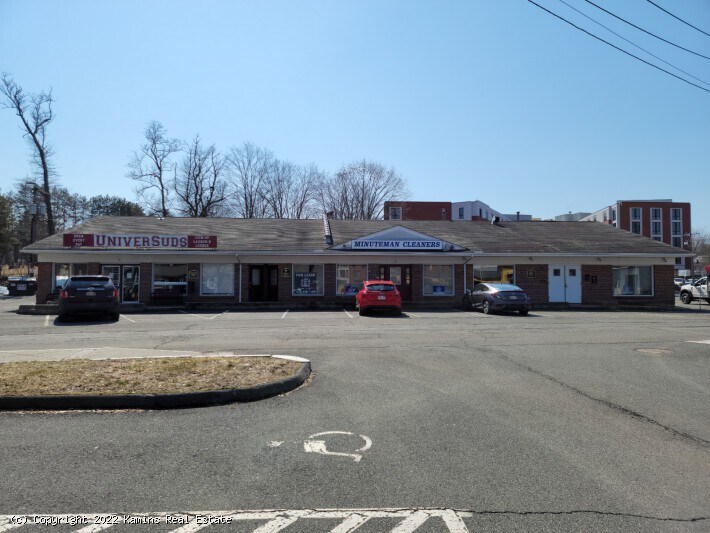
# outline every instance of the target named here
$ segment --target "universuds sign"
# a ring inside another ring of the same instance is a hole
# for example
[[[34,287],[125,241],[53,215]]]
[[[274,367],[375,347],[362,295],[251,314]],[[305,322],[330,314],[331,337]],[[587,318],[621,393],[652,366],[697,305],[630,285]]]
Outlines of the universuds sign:
[[[114,248],[186,248],[190,249],[211,248],[217,248],[217,236],[167,235],[93,234],[63,234],[63,245],[70,248],[87,247]]]

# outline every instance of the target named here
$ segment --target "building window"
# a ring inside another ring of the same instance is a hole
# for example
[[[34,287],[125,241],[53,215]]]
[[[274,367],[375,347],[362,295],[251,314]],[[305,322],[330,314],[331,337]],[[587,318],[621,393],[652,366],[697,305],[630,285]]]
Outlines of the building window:
[[[292,270],[292,294],[295,296],[323,296],[324,276],[324,268],[323,264],[310,265],[294,264]]]
[[[61,290],[69,277],[77,275],[88,275],[88,264],[82,263],[69,264],[59,263],[55,263],[54,268],[53,289],[57,288]]]
[[[235,273],[234,268],[234,264],[201,264],[200,290],[200,294],[210,296],[234,296],[234,279]]]
[[[661,208],[651,208],[651,220],[654,221],[661,221],[662,217],[662,212]]]
[[[176,294],[186,294],[187,290],[187,264],[153,264],[153,292],[159,294],[165,293]]]
[[[673,236],[672,239],[672,246],[682,248],[682,237],[680,236]]]
[[[336,265],[336,295],[341,296],[355,296],[362,287],[363,283],[367,278],[368,269],[367,265]]]
[[[676,257],[675,260],[675,265],[683,265],[683,258],[681,257]]]
[[[515,284],[515,270],[513,265],[492,265],[488,266],[484,265],[474,266],[474,285],[484,282],[507,283]]]
[[[612,267],[613,292],[614,296],[653,296],[653,266],[634,266],[632,267]]]
[[[428,296],[453,296],[454,292],[454,269],[453,265],[423,265],[423,295]]]
[[[458,210],[458,218],[460,219],[464,219],[464,207],[459,207]]]
[[[680,208],[672,208],[671,211],[671,220],[676,221],[681,221],[682,219],[682,209]]]
[[[641,208],[630,208],[631,232],[635,234],[641,234]]]
[[[392,220],[402,220],[402,207],[389,207],[389,219]]]

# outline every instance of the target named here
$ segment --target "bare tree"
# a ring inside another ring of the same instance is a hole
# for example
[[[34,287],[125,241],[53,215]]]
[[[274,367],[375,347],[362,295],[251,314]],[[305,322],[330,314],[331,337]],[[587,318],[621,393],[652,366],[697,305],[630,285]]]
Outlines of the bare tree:
[[[146,126],[144,133],[146,141],[139,150],[133,153],[128,164],[129,170],[127,176],[138,183],[135,192],[138,198],[147,208],[150,213],[169,217],[169,197],[172,186],[172,179],[171,175],[176,169],[171,157],[182,149],[182,142],[177,139],[167,137],[167,132],[164,126],[158,121],[151,121]]]
[[[291,218],[295,219],[314,218],[317,213],[315,202],[317,191],[323,175],[313,164],[308,167],[300,167],[290,162],[274,159],[271,164],[262,191],[263,200],[268,206],[269,215],[275,218]]]
[[[204,148],[198,134],[191,143],[181,164],[174,183],[174,191],[177,197],[176,209],[179,213],[192,217],[209,217],[223,215],[223,205],[226,198],[225,192],[226,186],[223,176],[223,172],[225,165],[224,159],[217,151],[214,145]]]
[[[361,160],[343,166],[331,179],[324,181],[320,193],[320,202],[324,212],[333,212],[335,218],[342,219],[380,219],[383,214],[385,200],[400,199],[408,198],[408,193],[405,180],[397,174],[394,168],[387,168],[381,164],[373,161]]]
[[[39,189],[46,207],[47,217],[47,227],[49,235],[55,234],[55,224],[50,186],[50,178],[54,177],[55,171],[51,164],[51,158],[53,151],[47,140],[47,128],[54,118],[52,107],[54,101],[51,90],[47,93],[43,91],[38,94],[25,94],[22,89],[8,73],[3,73],[0,85],[0,91],[5,97],[5,101],[1,104],[3,108],[14,110],[22,123],[23,135],[31,147],[31,164],[41,178],[43,186]]]
[[[274,157],[270,151],[260,148],[246,141],[242,146],[232,148],[227,158],[227,162],[229,174],[230,194],[233,204],[233,210],[237,216],[244,218],[264,218],[268,211],[268,204],[264,201],[266,184]]]

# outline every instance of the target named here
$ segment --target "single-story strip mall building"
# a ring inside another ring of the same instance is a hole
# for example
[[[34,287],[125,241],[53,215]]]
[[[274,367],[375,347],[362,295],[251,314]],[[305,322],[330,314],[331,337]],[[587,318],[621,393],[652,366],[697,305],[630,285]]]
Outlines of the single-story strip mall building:
[[[24,252],[38,255],[38,305],[54,299],[68,275],[102,274],[111,276],[119,289],[123,305],[218,305],[228,307],[267,302],[288,306],[327,307],[351,305],[364,279],[390,279],[398,285],[405,306],[459,307],[464,291],[483,281],[511,282],[527,291],[535,308],[550,304],[669,308],[675,304],[673,279],[675,258],[691,255],[687,251],[607,225],[575,222],[393,221],[196,218],[100,217],[84,222],[64,234],[53,235],[24,248]]]

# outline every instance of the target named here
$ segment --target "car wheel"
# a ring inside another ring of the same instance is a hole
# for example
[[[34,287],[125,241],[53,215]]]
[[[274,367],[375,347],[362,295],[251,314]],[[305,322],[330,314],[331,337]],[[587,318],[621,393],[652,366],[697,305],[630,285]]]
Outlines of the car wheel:
[[[113,313],[110,315],[110,319],[113,321],[119,321],[120,315],[119,313]]]
[[[682,292],[680,298],[682,303],[687,304],[691,303],[693,299],[689,292],[685,291],[686,292]]]
[[[482,304],[482,310],[484,314],[490,314],[491,312],[490,306],[488,301],[486,300],[484,300]]]
[[[365,308],[359,307],[358,310],[359,315],[361,316],[365,316],[366,312]]]
[[[60,322],[66,322],[67,320],[67,315],[63,313],[59,313],[57,317],[57,321]]]
[[[527,316],[528,314],[528,310],[525,310],[521,309],[520,311],[519,309],[519,314],[522,316]]]

